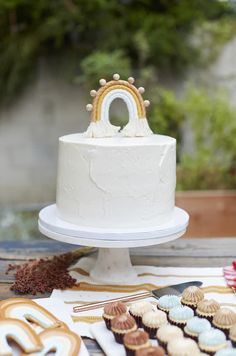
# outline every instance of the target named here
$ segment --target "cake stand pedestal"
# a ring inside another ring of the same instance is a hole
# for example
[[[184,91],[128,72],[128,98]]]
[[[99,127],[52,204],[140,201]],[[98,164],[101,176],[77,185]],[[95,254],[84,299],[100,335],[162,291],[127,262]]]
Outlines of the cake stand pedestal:
[[[108,284],[121,284],[135,282],[137,278],[137,274],[130,260],[129,248],[136,247],[142,247],[160,244],[174,240],[180,237],[185,233],[189,220],[189,215],[182,209],[175,207],[172,218],[168,223],[163,225],[149,228],[137,229],[119,229],[113,230],[79,226],[66,222],[58,217],[55,204],[42,209],[39,214],[39,219],[38,223],[40,232],[48,237],[62,242],[85,246],[98,247],[98,254],[96,260],[90,257],[90,276],[93,281]]]

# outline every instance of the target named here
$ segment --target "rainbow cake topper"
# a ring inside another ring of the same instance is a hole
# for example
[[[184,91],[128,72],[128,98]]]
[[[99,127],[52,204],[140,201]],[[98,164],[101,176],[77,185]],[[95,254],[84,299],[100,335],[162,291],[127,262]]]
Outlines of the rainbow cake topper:
[[[134,77],[129,77],[128,81],[120,80],[120,74],[113,74],[113,80],[106,82],[106,79],[100,79],[99,84],[100,82],[101,87],[98,91],[94,90],[90,90],[90,95],[94,98],[92,104],[87,104],[86,109],[91,112],[91,122],[85,134],[88,137],[111,137],[116,135],[119,131],[120,127],[111,124],[109,120],[109,109],[113,100],[120,98],[126,103],[129,115],[129,120],[127,125],[120,131],[123,136],[132,137],[138,136],[140,137],[152,135],[152,132],[148,124],[146,117],[146,109],[151,103],[147,100],[143,100],[142,95],[145,90],[142,86],[137,89],[133,84],[134,82]]]

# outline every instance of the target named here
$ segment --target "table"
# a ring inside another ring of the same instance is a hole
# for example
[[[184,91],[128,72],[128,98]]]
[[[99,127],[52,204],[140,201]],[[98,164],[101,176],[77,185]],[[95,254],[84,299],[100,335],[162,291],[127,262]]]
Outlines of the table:
[[[236,238],[214,238],[208,239],[204,238],[198,239],[184,238],[175,241],[160,245],[143,248],[135,248],[131,250],[131,259],[134,264],[159,266],[190,267],[196,266],[203,267],[222,267],[230,264],[236,257]],[[16,295],[9,289],[12,282],[12,276],[4,274],[9,263],[23,263],[29,259],[50,256],[70,251],[77,248],[77,246],[71,245],[49,240],[42,239],[33,241],[8,241],[0,242],[0,299],[5,299]],[[90,355],[104,355],[95,340],[84,339],[89,351]],[[50,295],[39,295],[37,297],[47,297]],[[28,295],[25,297],[34,298],[36,296]]]

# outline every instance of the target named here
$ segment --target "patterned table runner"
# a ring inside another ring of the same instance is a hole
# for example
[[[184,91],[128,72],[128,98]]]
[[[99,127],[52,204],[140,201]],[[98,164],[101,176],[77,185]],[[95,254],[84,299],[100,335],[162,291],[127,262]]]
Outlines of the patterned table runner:
[[[127,296],[134,293],[163,287],[167,285],[175,284],[189,281],[198,280],[203,282],[202,288],[207,299],[212,298],[218,301],[222,306],[226,306],[232,308],[236,311],[236,296],[231,289],[227,285],[224,277],[222,268],[194,268],[138,266],[135,267],[138,276],[138,280],[135,284],[123,285],[106,285],[98,284],[89,278],[89,271],[93,263],[90,258],[83,259],[82,266],[78,263],[75,268],[71,268],[71,275],[76,278],[79,284],[71,289],[63,291],[59,290],[54,290],[51,297],[62,299],[66,304],[75,324],[77,330],[81,336],[93,337],[90,331],[90,324],[101,320],[102,308],[85,312],[73,313],[73,307],[91,302],[99,301],[123,296]],[[153,297],[149,300],[155,300]]]

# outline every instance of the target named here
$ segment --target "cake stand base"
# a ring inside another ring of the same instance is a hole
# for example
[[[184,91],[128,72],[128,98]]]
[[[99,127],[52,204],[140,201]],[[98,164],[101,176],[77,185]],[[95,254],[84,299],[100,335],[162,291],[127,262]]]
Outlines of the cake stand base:
[[[129,248],[136,247],[141,247],[160,244],[177,239],[182,236],[185,232],[188,224],[189,218],[188,214],[183,210],[176,207],[171,221],[167,224],[148,229],[136,230],[128,230],[124,231],[118,230],[108,230],[83,227],[77,226],[66,222],[58,218],[55,205],[52,205],[41,210],[38,223],[40,232],[48,237],[62,242],[86,246],[99,247],[98,252],[97,259],[86,257],[87,262],[89,259],[89,271],[91,280],[99,283],[110,284],[114,284],[135,283],[137,278],[137,274],[130,260]],[[82,262],[82,258],[79,262],[81,267]]]
[[[133,282],[136,280],[137,276],[136,272],[131,263],[130,256],[128,248],[118,249],[102,248],[98,248],[98,254],[97,259],[94,264],[94,265],[90,271],[90,277],[94,280],[101,283],[110,284],[123,284],[129,282]]]

